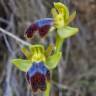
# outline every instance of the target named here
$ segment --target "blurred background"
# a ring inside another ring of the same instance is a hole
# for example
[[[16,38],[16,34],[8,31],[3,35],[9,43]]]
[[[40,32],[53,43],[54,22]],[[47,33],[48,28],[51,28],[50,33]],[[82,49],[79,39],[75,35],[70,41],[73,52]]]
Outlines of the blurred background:
[[[23,40],[31,43],[35,43],[37,39],[33,41],[32,40],[28,40],[24,38],[24,32],[27,27],[34,21],[41,18],[47,17],[51,17],[51,13],[50,10],[53,6],[53,2],[57,2],[59,1],[66,4],[69,8],[71,14],[75,9],[77,12],[77,16],[75,20],[73,21],[71,25],[74,26],[79,27],[80,31],[77,35],[66,40],[63,45],[62,49],[63,55],[59,65],[58,68],[54,69],[52,73],[52,83],[51,96],[96,96],[96,0],[0,0],[0,27],[16,36],[17,37]],[[32,96],[32,93],[27,86],[25,76],[25,74],[19,70],[13,65],[9,61],[13,58],[21,57],[23,56],[19,48],[23,46],[23,45],[16,40],[9,36],[0,32],[0,96]],[[43,43],[47,45],[49,43],[55,44],[54,43],[54,34],[53,37],[48,36],[45,40],[42,40]]]

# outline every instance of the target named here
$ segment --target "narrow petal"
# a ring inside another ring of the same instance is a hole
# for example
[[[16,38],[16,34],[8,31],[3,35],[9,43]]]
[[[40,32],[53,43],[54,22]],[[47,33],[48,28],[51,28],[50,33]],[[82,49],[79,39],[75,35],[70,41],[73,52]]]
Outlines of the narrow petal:
[[[24,47],[22,48],[21,49],[22,53],[29,59],[30,59],[32,55],[28,49],[29,48]]]
[[[62,39],[68,38],[74,35],[79,31],[78,28],[75,28],[67,26],[66,27],[60,28],[57,30],[58,35],[62,38],[64,38]]]
[[[54,50],[52,45],[50,44],[45,51],[45,55],[47,58],[50,54],[51,56],[52,51]]]
[[[14,59],[10,62],[15,65],[16,65],[17,68],[24,72],[27,72],[32,65],[32,61],[30,60],[17,59]]]
[[[75,19],[76,15],[76,11],[74,11],[69,17],[68,21],[67,19],[66,25],[67,25],[73,21]]]
[[[51,69],[57,68],[56,67],[58,64],[61,58],[61,52],[56,52],[58,53],[54,53],[53,55],[48,57],[46,61],[46,65],[45,65],[48,69],[52,70]]]

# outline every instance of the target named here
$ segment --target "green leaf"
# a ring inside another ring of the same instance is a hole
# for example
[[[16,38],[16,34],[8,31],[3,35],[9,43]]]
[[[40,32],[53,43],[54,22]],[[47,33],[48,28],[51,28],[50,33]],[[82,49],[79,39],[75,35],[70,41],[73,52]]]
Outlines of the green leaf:
[[[52,69],[56,68],[56,67],[58,64],[61,58],[61,52],[57,52],[51,56],[48,57],[46,61],[46,67],[51,70]]]
[[[17,59],[14,59],[10,62],[13,64],[19,69],[22,71],[27,72],[32,65],[32,61],[30,60]]]
[[[57,30],[58,35],[62,38],[64,38],[62,39],[68,38],[74,35],[78,32],[78,28],[75,28],[67,26],[66,27],[60,28]]]

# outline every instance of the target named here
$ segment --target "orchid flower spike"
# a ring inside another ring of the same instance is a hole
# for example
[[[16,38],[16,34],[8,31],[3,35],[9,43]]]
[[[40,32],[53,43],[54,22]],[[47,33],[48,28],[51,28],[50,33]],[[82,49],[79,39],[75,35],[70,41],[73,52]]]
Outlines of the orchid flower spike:
[[[40,36],[40,37],[44,37],[51,29],[52,32],[55,28],[57,32],[56,35],[56,46],[54,47],[50,45],[49,45],[47,49],[42,45],[40,44],[33,45],[25,47],[24,46],[21,50],[22,52],[26,57],[26,59],[20,59],[22,58],[14,59],[10,62],[15,65],[17,68],[26,73],[26,78],[28,83],[32,89],[34,94],[35,93],[42,91],[40,92],[45,92],[46,95],[44,96],[49,96],[50,86],[50,71],[57,67],[61,58],[62,53],[61,53],[60,49],[64,40],[65,39],[70,37],[74,35],[78,32],[78,28],[70,27],[69,24],[70,23],[72,22],[76,15],[76,11],[75,11],[70,15],[69,16],[69,11],[66,5],[63,4],[59,2],[55,3],[54,2],[54,6],[51,11],[52,13],[53,18],[46,18],[38,20],[30,25],[27,29],[25,33],[25,36],[28,38],[32,38],[37,30]]]

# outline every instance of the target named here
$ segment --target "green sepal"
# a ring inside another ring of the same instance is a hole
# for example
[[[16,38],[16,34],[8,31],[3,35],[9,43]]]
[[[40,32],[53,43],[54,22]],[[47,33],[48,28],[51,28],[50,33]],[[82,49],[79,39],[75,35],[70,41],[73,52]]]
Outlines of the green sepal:
[[[12,60],[11,61],[12,65],[13,64],[19,69],[24,72],[27,72],[32,65],[32,61],[30,60],[18,59],[14,59]]]
[[[56,68],[59,63],[59,62],[61,58],[61,52],[57,52],[55,53],[51,56],[49,56],[46,60],[46,65],[45,66],[49,69],[51,70],[52,69]]]
[[[51,11],[53,18],[55,18],[58,14],[55,8],[52,8]]]
[[[65,21],[68,20],[69,16],[69,12],[68,7],[64,4],[60,2],[56,2],[55,4],[54,2],[54,7],[55,7],[57,11],[58,9],[59,14],[63,14],[64,15],[64,19]]]
[[[66,26],[62,28],[59,28],[57,31],[57,32],[60,37],[64,39],[67,38],[68,38],[74,35],[78,32],[78,28],[68,27],[70,26]]]

